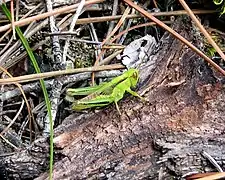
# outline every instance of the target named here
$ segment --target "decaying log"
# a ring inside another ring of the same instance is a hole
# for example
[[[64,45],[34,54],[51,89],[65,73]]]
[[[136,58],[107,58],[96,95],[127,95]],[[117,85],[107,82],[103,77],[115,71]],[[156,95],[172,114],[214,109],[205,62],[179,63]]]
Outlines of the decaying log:
[[[75,113],[66,118],[62,124],[55,129],[55,150],[54,179],[159,179],[171,179],[171,177],[180,177],[186,173],[196,171],[200,172],[209,171],[216,171],[215,167],[201,154],[204,151],[210,154],[219,164],[223,169],[225,160],[224,119],[224,115],[225,93],[223,85],[223,78],[217,78],[213,70],[200,58],[192,51],[169,34],[165,33],[158,46],[152,56],[156,62],[154,66],[148,63],[140,70],[142,79],[139,91],[144,93],[144,97],[149,101],[143,102],[136,98],[129,96],[119,103],[120,109],[123,115],[120,116],[113,105],[96,112],[92,112],[88,114],[82,114]],[[2,158],[1,168],[9,179],[26,179],[35,177],[39,180],[48,178],[47,168],[48,166],[48,140],[44,139],[38,139],[29,149],[23,150],[13,155]],[[187,39],[199,47],[202,45],[202,40],[197,29],[192,24],[188,17],[184,17],[175,22],[174,29]]]

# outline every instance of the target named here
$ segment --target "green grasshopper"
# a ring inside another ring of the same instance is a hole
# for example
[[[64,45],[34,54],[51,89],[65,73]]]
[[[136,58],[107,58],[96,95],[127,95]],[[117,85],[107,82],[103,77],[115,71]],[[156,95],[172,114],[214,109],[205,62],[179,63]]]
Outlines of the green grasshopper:
[[[79,111],[81,110],[90,108],[95,107],[99,107],[106,106],[113,102],[114,102],[119,113],[121,114],[117,102],[122,99],[126,91],[127,92],[131,94],[131,95],[136,96],[142,99],[143,99],[141,96],[134,91],[131,90],[131,88],[135,88],[137,84],[139,76],[139,73],[137,69],[130,69],[124,73],[120,76],[116,77],[109,82],[94,86],[90,87],[80,88],[75,89],[69,88],[67,91],[67,95],[66,99],[71,99],[69,98],[78,95],[87,95],[87,96],[81,99],[74,102],[72,106],[72,109]]]

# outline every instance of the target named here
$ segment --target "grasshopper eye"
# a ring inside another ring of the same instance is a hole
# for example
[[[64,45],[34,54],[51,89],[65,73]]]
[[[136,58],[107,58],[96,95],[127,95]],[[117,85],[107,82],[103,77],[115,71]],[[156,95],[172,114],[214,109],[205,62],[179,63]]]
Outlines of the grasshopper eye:
[[[136,72],[134,72],[132,76],[135,80],[136,79],[138,78],[138,73]]]

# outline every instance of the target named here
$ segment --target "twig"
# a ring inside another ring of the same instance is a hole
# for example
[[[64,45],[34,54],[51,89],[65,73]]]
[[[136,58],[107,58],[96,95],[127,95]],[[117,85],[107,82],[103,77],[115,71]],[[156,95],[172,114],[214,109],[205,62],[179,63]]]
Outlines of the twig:
[[[60,78],[55,78],[57,79],[54,79],[53,87],[51,90],[51,94],[50,98],[51,104],[51,111],[53,124],[55,123],[56,115],[57,115],[58,105],[60,98],[60,93],[62,89],[62,84]],[[52,60],[51,64],[53,64],[53,70],[60,70],[65,68],[65,63],[62,58],[62,54],[58,36],[51,36],[52,48],[52,52],[54,56]],[[43,133],[44,137],[46,135],[47,137],[50,133],[50,129],[51,124],[50,122],[50,118],[47,113],[44,119],[44,128]],[[53,33],[58,32],[58,28],[55,22],[55,18],[54,16],[50,16],[49,19],[50,30],[52,34]],[[52,5],[52,1],[50,0],[46,0],[47,4],[47,8],[48,12],[51,12],[53,10]],[[38,113],[37,117],[41,117]]]
[[[99,17],[85,18],[79,19],[77,20],[77,24],[80,25],[89,23],[93,23],[109,21],[118,20],[123,16],[121,15],[118,15],[114,16],[109,16]],[[176,16],[183,15],[187,14],[187,12],[183,10],[178,11],[162,12],[152,12],[151,14],[154,16]],[[214,10],[193,10],[193,13],[198,14],[208,14],[218,12]],[[138,14],[133,14],[135,15],[129,15],[128,14],[127,19],[139,18],[143,17],[142,16]]]
[[[0,116],[7,114],[17,113],[16,112],[18,111],[16,110],[9,110],[5,111],[0,111]]]
[[[104,59],[99,63],[100,66],[103,65],[109,64],[112,59],[115,58],[115,57],[123,52],[123,50],[118,50],[120,51],[117,51],[110,55]]]
[[[28,75],[21,76],[10,78],[4,79],[0,79],[0,84],[9,84],[17,82],[27,82],[42,79],[51,77],[56,76],[72,74],[83,72],[92,72],[106,70],[119,69],[123,69],[124,67],[124,66],[119,64],[115,64],[113,65],[97,66],[93,67],[81,68],[74,69],[70,69],[58,71],[54,71],[50,72],[40,73]]]

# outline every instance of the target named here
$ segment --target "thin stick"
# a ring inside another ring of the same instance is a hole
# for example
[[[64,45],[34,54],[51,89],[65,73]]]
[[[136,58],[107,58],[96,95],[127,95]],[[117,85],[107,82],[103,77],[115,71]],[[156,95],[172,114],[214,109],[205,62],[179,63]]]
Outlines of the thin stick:
[[[114,16],[104,16],[100,17],[84,18],[78,19],[76,24],[80,25],[90,23],[104,22],[109,21],[113,21],[118,20],[123,16],[121,15],[118,15]],[[160,12],[152,12],[151,14],[154,16],[177,16],[186,14],[188,13],[184,10],[181,10],[179,11]],[[218,12],[214,10],[194,10],[192,11],[196,14],[208,14]],[[131,14],[127,16],[127,19],[139,18],[143,17],[141,15],[137,14]]]
[[[115,64],[113,65],[98,66],[92,67],[83,68],[71,69],[63,70],[59,71],[55,71],[43,73],[39,73],[35,74],[21,76],[10,78],[4,79],[0,79],[0,84],[9,84],[17,82],[27,82],[42,79],[51,77],[56,76],[72,74],[84,72],[102,71],[105,70],[119,69],[123,69],[124,67],[123,65],[119,64]]]

